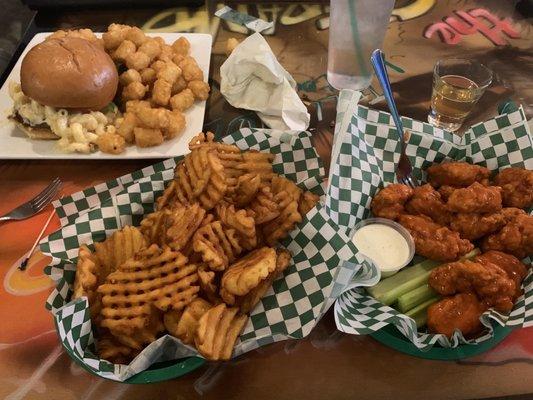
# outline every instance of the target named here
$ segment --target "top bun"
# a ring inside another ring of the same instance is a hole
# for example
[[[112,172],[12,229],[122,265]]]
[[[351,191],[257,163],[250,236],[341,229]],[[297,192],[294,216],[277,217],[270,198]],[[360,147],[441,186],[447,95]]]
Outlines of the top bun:
[[[117,70],[112,60],[104,50],[96,44],[81,38],[66,37],[59,39],[48,39],[32,48],[23,59],[21,67],[21,88],[25,95],[44,105],[59,108],[68,108],[88,110],[100,110],[110,103],[116,94],[118,83],[118,75]]]

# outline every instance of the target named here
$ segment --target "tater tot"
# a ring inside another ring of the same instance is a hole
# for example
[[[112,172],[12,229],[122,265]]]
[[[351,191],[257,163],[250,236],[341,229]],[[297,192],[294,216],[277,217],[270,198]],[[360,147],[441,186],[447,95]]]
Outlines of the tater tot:
[[[140,82],[136,81],[129,84],[123,89],[122,94],[122,101],[135,100],[139,100],[143,98],[146,93],[148,88]]]
[[[175,64],[179,66],[179,65],[185,58],[185,56],[181,54],[174,54],[172,58],[172,60]]]
[[[160,47],[163,47],[166,43],[162,37],[158,36],[153,38],[159,43]]]
[[[132,41],[138,47],[142,45],[146,40],[146,37],[143,31],[139,28],[134,26],[127,30],[126,35],[126,39]]]
[[[104,133],[98,137],[96,143],[101,151],[105,153],[115,154],[119,154],[123,152],[125,148],[125,139],[120,135],[113,133]]]
[[[124,86],[126,86],[133,82],[140,82],[142,81],[141,74],[137,71],[133,69],[128,69],[120,75],[120,83]]]
[[[125,38],[125,32],[117,29],[117,30],[110,31],[103,33],[102,37],[104,45],[105,50],[112,50],[118,48],[124,40]]]
[[[191,107],[194,103],[195,97],[191,89],[187,88],[175,95],[170,98],[170,104],[173,110],[181,111],[182,112],[186,110]]]
[[[152,102],[158,105],[165,106],[168,104],[171,95],[171,91],[172,85],[165,80],[161,79],[157,79],[154,83],[152,91]]]
[[[128,40],[124,40],[118,47],[115,51],[112,56],[113,59],[116,60],[123,62],[130,56],[136,52],[136,47],[134,43]]]
[[[149,56],[141,52],[138,51],[134,53],[127,56],[125,60],[126,66],[129,68],[134,69],[138,71],[148,67],[150,63],[150,59]]]
[[[188,84],[183,77],[184,76],[180,76],[174,83],[171,90],[171,94],[176,94],[182,91],[187,88],[187,84]]]
[[[147,85],[149,85],[153,83],[156,79],[156,71],[152,68],[149,67],[142,70],[140,74],[142,82]]]
[[[210,89],[209,85],[206,82],[198,80],[196,80],[188,82],[188,87],[192,92],[193,93],[195,98],[199,100],[206,100],[208,97]]]
[[[158,61],[153,62],[150,67],[156,71],[156,73],[160,71],[161,70],[166,67],[166,62],[165,62],[161,60],[156,60]]]
[[[188,57],[180,63],[180,67],[182,70],[182,74],[185,80],[189,82],[198,80],[201,81],[203,80],[203,72],[192,57]]]
[[[133,143],[134,139],[133,129],[135,128],[138,123],[136,116],[133,112],[125,112],[123,119],[117,129],[117,133],[124,138],[127,143]]]
[[[190,42],[184,37],[179,37],[172,45],[172,47],[175,53],[184,55],[188,55],[188,54],[190,50]]]
[[[107,31],[122,31],[126,32],[131,27],[128,25],[115,23],[111,23],[108,27]]]
[[[147,107],[150,108],[151,106],[149,101],[143,100],[130,100],[126,102],[126,112],[136,112],[139,108],[143,107]]]
[[[170,113],[168,109],[162,108],[151,108],[141,107],[136,110],[136,114],[139,124],[140,125],[148,128],[157,129],[166,129],[168,126],[168,116]]]
[[[171,46],[166,44],[161,47],[161,51],[157,58],[160,60],[165,61],[172,61],[172,58],[174,54],[174,52]]]
[[[168,82],[172,85],[176,80],[180,75],[181,77],[182,72],[180,68],[172,62],[171,61],[166,63],[166,64],[162,69],[157,72],[157,79],[162,79]]]
[[[167,140],[173,138],[182,133],[186,125],[186,121],[184,115],[178,111],[168,112],[168,127],[166,131],[166,135],[165,137]]]
[[[152,61],[154,59],[160,54],[161,50],[159,43],[155,39],[147,37],[145,41],[138,49],[138,51],[140,51],[144,53],[149,56]]]
[[[155,146],[161,144],[164,140],[163,135],[160,129],[155,129],[136,127],[134,130],[135,142],[138,147],[148,147]]]

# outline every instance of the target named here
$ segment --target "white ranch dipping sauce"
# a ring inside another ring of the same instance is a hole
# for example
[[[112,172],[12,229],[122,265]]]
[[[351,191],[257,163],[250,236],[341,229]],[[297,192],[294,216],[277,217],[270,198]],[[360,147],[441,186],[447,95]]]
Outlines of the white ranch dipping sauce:
[[[371,259],[382,272],[383,277],[391,275],[403,267],[409,261],[411,256],[409,245],[406,239],[402,234],[392,227],[381,223],[374,223],[358,228],[351,240],[362,254]]]

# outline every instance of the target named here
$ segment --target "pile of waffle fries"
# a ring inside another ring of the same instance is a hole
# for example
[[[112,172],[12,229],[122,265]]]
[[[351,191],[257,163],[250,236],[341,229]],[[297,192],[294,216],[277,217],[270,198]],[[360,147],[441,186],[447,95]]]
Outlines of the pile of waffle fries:
[[[212,133],[201,133],[189,143],[191,152],[176,166],[174,178],[156,202],[156,211],[144,217],[139,227],[126,226],[91,249],[84,245],[80,247],[73,298],[87,296],[100,357],[115,363],[128,363],[146,346],[164,334],[169,334],[196,348],[205,358],[216,360],[230,359],[236,341],[247,322],[249,314],[274,282],[290,264],[291,256],[287,250],[278,247],[278,242],[286,236],[318,202],[318,196],[302,190],[293,182],[272,172],[273,154],[254,151],[241,151],[237,146],[214,142]]]

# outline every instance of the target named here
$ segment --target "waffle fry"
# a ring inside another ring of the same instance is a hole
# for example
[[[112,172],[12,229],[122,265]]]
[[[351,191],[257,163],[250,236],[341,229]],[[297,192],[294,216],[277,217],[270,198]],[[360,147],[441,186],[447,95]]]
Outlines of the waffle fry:
[[[248,205],[256,196],[261,186],[261,178],[259,174],[248,173],[241,176],[237,179],[237,183],[234,189],[231,194],[231,201],[237,206],[242,208]]]
[[[163,193],[156,201],[157,210],[161,210],[169,206],[174,201],[177,188],[177,184],[176,180],[172,180],[169,184],[165,189]]]
[[[302,215],[300,216],[305,216],[310,210],[314,208],[319,201],[320,197],[312,192],[306,191],[302,193],[298,202],[298,212]]]
[[[148,345],[164,333],[168,333],[195,347],[205,357],[212,360],[225,360],[230,358],[237,338],[246,323],[249,314],[291,262],[288,250],[275,250],[278,240],[283,239],[318,201],[318,196],[301,190],[295,183],[274,173],[272,166],[274,155],[255,151],[241,151],[237,146],[215,142],[213,133],[199,133],[189,144],[190,151],[176,167],[174,177],[157,201],[156,210],[143,218],[139,228],[126,227],[96,245],[93,253],[85,246],[80,247],[74,297],[88,296],[100,357],[119,363],[128,362]],[[156,56],[151,65],[155,76],[161,79],[173,71],[164,69],[167,57]],[[150,106],[142,101],[128,103],[131,113]],[[152,123],[150,117],[164,114],[152,111],[142,113],[144,124]],[[138,73],[124,74],[123,80],[138,79]],[[175,62],[178,66],[185,58],[176,58]],[[154,43],[144,46],[150,51]]]
[[[94,253],[92,253],[86,245],[82,245],[79,250],[72,299],[76,299],[81,297],[86,296],[89,304],[90,314],[95,325],[98,327],[100,323],[100,319],[101,301],[100,296],[97,292],[98,286],[102,279],[104,279],[102,268],[98,259]]]
[[[214,135],[211,131],[206,133],[200,133],[196,136],[192,138],[189,144],[189,148],[191,151],[197,149],[201,147],[206,147],[210,149],[215,150],[218,154],[223,153],[233,153],[240,154],[241,150],[237,146],[214,141]]]
[[[199,204],[197,203],[186,207],[180,207],[173,209],[171,214],[168,217],[168,228],[166,232],[167,242],[170,247],[175,250],[179,250],[183,249],[203,222],[206,214],[205,210],[201,208]]]
[[[193,247],[194,251],[200,253],[204,262],[214,271],[223,271],[243,250],[240,244],[234,229],[223,229],[221,221],[214,221],[198,229],[193,238]]]
[[[167,245],[172,249],[178,251],[182,250],[187,244],[202,222],[206,213],[197,202],[189,206],[184,206],[180,204],[176,204],[170,209],[163,209],[150,214],[141,221],[141,231],[145,236],[149,242],[158,244],[159,246]]]
[[[285,191],[281,191],[274,196],[274,200],[278,205],[281,214],[273,220],[265,224],[263,228],[264,239],[267,244],[271,246],[275,244],[278,241],[286,237],[291,230],[293,230],[296,224],[302,221],[302,217],[298,211],[298,204],[290,194]]]
[[[272,192],[270,187],[265,185],[261,187],[256,197],[249,205],[247,209],[253,212],[254,217],[256,225],[261,225],[273,220],[279,216],[280,212],[278,208],[278,204],[274,200],[274,196]]]
[[[83,296],[87,296],[90,304],[94,300],[98,284],[100,264],[97,258],[86,245],[82,245],[79,249],[78,255],[78,259],[74,284],[74,290],[72,298],[75,299],[79,298]]]
[[[201,292],[210,302],[214,304],[219,304],[220,300],[218,293],[218,287],[216,281],[216,276],[215,272],[210,270],[207,266],[201,265],[198,269],[199,283]]]
[[[126,226],[121,230],[117,231],[110,237],[103,242],[99,243],[95,243],[95,253],[102,267],[101,280],[102,282],[108,274],[114,271],[123,263],[132,257],[137,251],[146,246],[146,241],[138,228],[130,226]]]
[[[136,254],[134,258],[121,265],[120,269],[110,274],[107,278],[105,283],[98,288],[98,292],[102,295],[102,327],[109,329],[114,336],[123,335],[133,336],[138,332],[144,332],[147,327],[154,326],[153,330],[148,330],[148,335],[159,330],[158,324],[154,323],[154,307],[163,311],[170,309],[181,309],[196,297],[200,287],[196,284],[198,279],[196,264],[187,265],[187,260],[183,255],[168,248],[161,249],[158,245],[154,244]],[[140,340],[132,339],[136,342],[141,342],[145,339],[142,334]],[[120,341],[136,349],[131,343],[127,343],[122,340]]]
[[[274,158],[274,155],[270,153],[264,153],[251,150],[252,151],[237,153],[219,153],[219,157],[225,171],[229,187],[236,187],[240,176],[247,174],[259,175],[262,182],[269,182],[275,174],[274,173],[272,167],[272,162]]]
[[[135,350],[139,350],[156,340],[160,334],[164,331],[164,325],[162,319],[162,313],[158,310],[151,306],[150,311],[146,316],[142,324],[137,323],[137,324],[126,329],[118,324],[116,329],[110,329],[111,334],[113,335],[118,342]]]
[[[101,358],[117,364],[126,364],[137,355],[139,351],[131,348],[122,344],[116,340],[113,336],[109,334],[102,335],[97,342],[97,349],[99,354]]]
[[[275,195],[284,191],[288,194],[293,201],[299,202],[302,191],[295,183],[284,177],[279,176],[275,175],[277,176],[272,177],[272,191]]]
[[[165,198],[157,205],[160,207],[168,204],[173,201],[183,204],[188,204],[198,201],[202,207],[208,210],[212,209],[224,196],[227,190],[226,178],[224,169],[216,153],[207,147],[199,147],[186,156],[176,169],[174,182],[166,189],[164,194]]]
[[[251,213],[245,210],[236,210],[234,206],[226,203],[219,203],[215,209],[216,213],[223,226],[235,230],[239,237],[243,247],[247,250],[251,250],[257,246],[257,238],[254,218]]]
[[[238,308],[228,308],[223,302],[207,311],[200,319],[195,335],[194,341],[197,349],[203,356],[211,360],[228,360],[231,356],[237,338],[247,322],[248,316],[244,315],[238,315]]]
[[[246,314],[250,313],[272,285],[272,284],[283,272],[290,264],[291,256],[288,250],[282,249],[277,251],[276,264],[275,270],[271,273],[254,288],[248,292],[245,296],[236,299],[236,305],[238,305],[242,313]]]
[[[142,219],[139,229],[149,243],[155,243],[161,246],[166,243],[166,218],[172,212],[168,209],[164,208],[149,214]]]
[[[229,305],[235,305],[235,296],[243,296],[249,293],[253,289],[270,274],[274,272],[276,268],[276,251],[272,248],[264,247],[253,251],[230,266],[224,273],[221,280],[221,287],[220,294],[225,303]]]
[[[200,298],[195,298],[181,313],[180,311],[172,310],[168,312],[164,315],[164,324],[167,331],[172,335],[180,339],[184,344],[192,344],[194,341],[194,336],[200,319],[212,306],[210,303]]]

